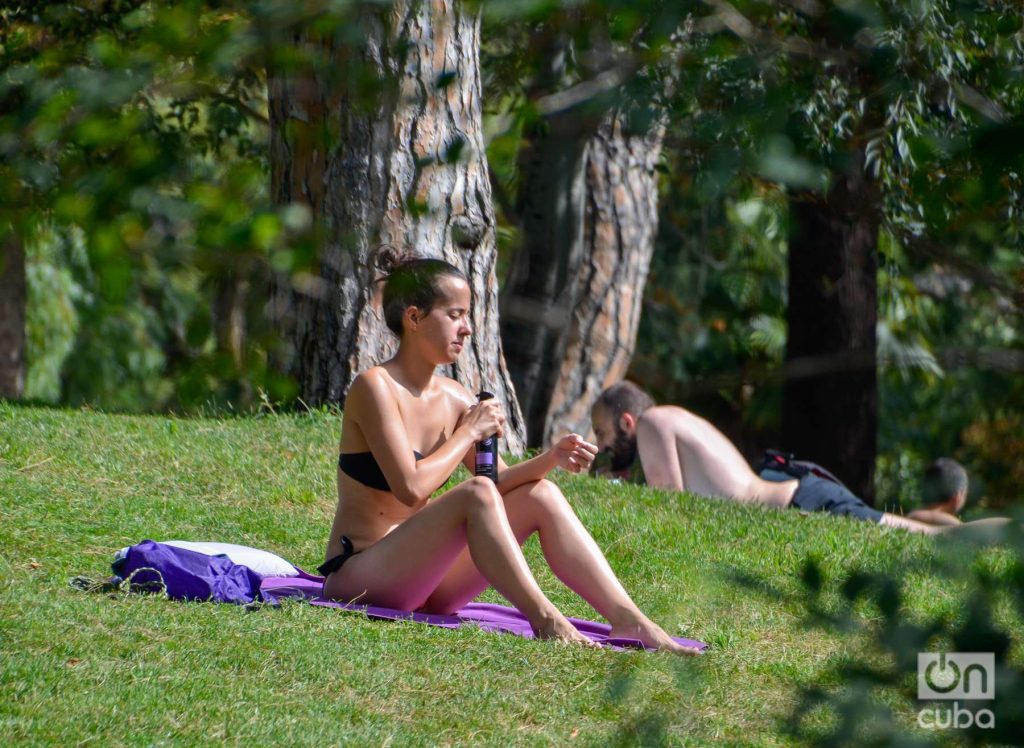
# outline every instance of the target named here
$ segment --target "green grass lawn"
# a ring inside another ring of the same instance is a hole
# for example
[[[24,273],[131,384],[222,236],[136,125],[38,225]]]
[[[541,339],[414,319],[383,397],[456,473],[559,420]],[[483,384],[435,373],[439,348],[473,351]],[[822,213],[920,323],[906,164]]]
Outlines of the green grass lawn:
[[[278,415],[237,419],[141,417],[20,407],[0,402],[0,734],[19,743],[156,744],[222,741],[258,744],[586,744],[663,742],[788,745],[794,740],[785,727],[803,686],[837,687],[829,673],[840,663],[873,655],[865,633],[842,634],[808,624],[800,573],[808,557],[816,558],[825,576],[825,604],[838,597],[837,582],[853,568],[899,573],[906,580],[905,613],[909,620],[940,614],[961,617],[965,583],[947,582],[939,570],[947,560],[934,541],[854,521],[732,505],[559,473],[553,474],[639,604],[672,633],[705,640],[713,649],[697,660],[634,652],[591,651],[469,629],[452,631],[408,623],[371,622],[359,615],[294,603],[249,612],[236,606],[173,602],[156,596],[85,594],[67,585],[72,575],[105,576],[114,551],[146,538],[214,540],[264,547],[309,570],[320,564],[334,506],[339,418],[331,415]],[[526,551],[544,589],[565,614],[593,618],[593,612],[546,571],[535,540]],[[859,620],[870,624],[882,614],[865,602],[855,609]],[[1001,549],[991,549],[973,562],[1000,566]],[[825,731],[835,718],[822,710],[808,721]],[[893,700],[898,718],[910,726],[915,716]],[[1020,631],[1020,615],[1008,605],[1005,621]]]

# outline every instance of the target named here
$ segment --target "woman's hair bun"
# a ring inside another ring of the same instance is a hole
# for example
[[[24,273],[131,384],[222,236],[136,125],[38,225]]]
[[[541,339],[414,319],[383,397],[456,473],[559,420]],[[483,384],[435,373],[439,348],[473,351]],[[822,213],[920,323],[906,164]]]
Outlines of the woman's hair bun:
[[[386,276],[391,275],[403,265],[416,257],[410,253],[399,249],[389,244],[383,244],[377,248],[374,254],[373,263],[378,270]]]
[[[383,275],[375,281],[383,283],[381,303],[387,325],[400,339],[403,333],[403,316],[410,306],[418,307],[423,313],[428,313],[445,292],[439,282],[442,277],[450,276],[466,280],[466,276],[459,268],[440,258],[420,257],[408,250],[402,251],[390,245],[380,245],[373,255],[372,262]]]

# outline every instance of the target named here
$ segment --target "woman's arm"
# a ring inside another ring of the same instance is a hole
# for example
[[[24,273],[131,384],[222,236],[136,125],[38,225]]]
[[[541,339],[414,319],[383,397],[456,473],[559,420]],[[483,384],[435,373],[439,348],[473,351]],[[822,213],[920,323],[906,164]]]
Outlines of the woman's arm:
[[[345,404],[345,418],[352,417],[359,428],[394,494],[402,503],[415,508],[426,502],[430,495],[446,481],[464,455],[488,428],[493,431],[500,426],[498,408],[474,406],[447,441],[427,457],[417,461],[404,426],[398,406],[384,372],[372,369],[361,374],[354,380]]]
[[[551,448],[534,457],[510,467],[498,456],[498,481],[497,486],[500,493],[505,494],[526,483],[543,479],[553,468],[560,467],[572,473],[586,472],[597,453],[596,445],[589,443],[577,434],[570,434],[563,437]],[[464,465],[473,473],[475,449],[471,449],[465,456]]]
[[[526,483],[542,479],[552,470],[556,467],[557,463],[551,448],[527,460],[522,461],[510,467],[499,456],[498,463],[498,481],[497,486],[500,493],[505,494]]]

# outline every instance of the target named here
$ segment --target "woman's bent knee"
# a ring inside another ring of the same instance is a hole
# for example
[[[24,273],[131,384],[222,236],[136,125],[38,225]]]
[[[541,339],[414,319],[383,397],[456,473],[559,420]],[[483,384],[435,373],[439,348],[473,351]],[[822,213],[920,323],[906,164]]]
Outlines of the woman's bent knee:
[[[473,477],[460,485],[460,495],[472,506],[478,506],[490,508],[499,506],[501,502],[501,497],[495,485],[490,479],[483,477]]]
[[[529,485],[525,497],[531,505],[535,507],[535,511],[545,515],[563,514],[567,512],[572,512],[571,506],[558,486],[547,479],[541,479]]]
[[[553,482],[545,477],[535,482],[532,491],[544,496],[550,496],[558,498],[563,498],[563,495],[559,487]]]

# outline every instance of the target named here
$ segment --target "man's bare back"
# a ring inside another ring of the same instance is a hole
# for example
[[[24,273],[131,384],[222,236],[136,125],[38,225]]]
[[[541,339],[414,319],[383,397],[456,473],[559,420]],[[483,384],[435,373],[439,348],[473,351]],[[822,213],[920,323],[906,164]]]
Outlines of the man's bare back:
[[[754,473],[734,445],[719,431],[706,420],[677,406],[664,405],[649,408],[637,418],[636,431],[638,453],[649,485],[680,491],[687,491],[703,496],[732,499],[745,503],[757,503],[784,508],[790,504],[800,482],[794,479],[783,482],[772,482],[764,480]]]

